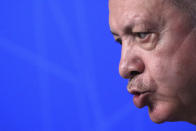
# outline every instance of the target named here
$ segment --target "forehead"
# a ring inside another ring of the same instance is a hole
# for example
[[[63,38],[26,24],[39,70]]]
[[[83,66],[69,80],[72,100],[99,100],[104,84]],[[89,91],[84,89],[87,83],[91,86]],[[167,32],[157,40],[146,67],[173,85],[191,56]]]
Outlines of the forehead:
[[[124,26],[137,23],[140,23],[140,21],[144,21],[149,20],[154,21],[157,19],[161,19],[159,18],[163,15],[161,14],[163,11],[167,0],[109,0],[109,4],[110,16],[109,15],[111,29],[117,28],[117,26]]]

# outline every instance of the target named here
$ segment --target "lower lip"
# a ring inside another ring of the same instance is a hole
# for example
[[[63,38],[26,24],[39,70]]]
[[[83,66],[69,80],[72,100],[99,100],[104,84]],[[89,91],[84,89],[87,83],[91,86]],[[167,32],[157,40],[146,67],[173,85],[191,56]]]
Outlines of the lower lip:
[[[147,98],[150,94],[150,92],[147,92],[139,95],[135,95],[133,99],[133,101],[136,107],[141,108],[142,108],[147,105]]]

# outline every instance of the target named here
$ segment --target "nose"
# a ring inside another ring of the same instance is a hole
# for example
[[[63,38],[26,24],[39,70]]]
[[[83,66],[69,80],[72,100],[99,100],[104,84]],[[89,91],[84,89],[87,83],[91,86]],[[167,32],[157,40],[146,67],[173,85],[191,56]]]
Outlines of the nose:
[[[119,66],[119,72],[122,77],[126,79],[129,79],[144,72],[145,68],[144,62],[143,61],[139,55],[139,53],[135,52],[133,51],[135,50],[128,48],[130,47],[122,47],[121,58]]]

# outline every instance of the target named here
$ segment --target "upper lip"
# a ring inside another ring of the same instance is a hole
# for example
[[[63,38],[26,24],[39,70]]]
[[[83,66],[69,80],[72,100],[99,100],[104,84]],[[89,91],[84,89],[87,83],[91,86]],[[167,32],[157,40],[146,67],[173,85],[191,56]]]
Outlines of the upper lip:
[[[129,83],[127,87],[127,88],[130,94],[135,95],[139,95],[147,93],[153,92],[153,91],[149,89],[143,88],[138,87],[138,84],[132,84],[130,83],[135,82],[130,80],[129,79]]]

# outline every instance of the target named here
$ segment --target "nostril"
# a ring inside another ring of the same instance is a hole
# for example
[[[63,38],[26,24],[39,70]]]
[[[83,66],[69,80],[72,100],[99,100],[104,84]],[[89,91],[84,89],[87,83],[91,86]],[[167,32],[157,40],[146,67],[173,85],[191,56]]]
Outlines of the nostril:
[[[130,76],[132,78],[141,73],[137,71],[131,71]]]
[[[132,78],[144,72],[145,68],[145,66],[142,60],[136,56],[132,55],[134,56],[125,56],[129,54],[125,54],[124,56],[124,53],[121,57],[120,63],[119,66],[119,72],[122,77],[126,79]]]

